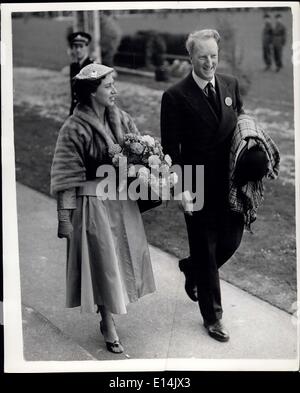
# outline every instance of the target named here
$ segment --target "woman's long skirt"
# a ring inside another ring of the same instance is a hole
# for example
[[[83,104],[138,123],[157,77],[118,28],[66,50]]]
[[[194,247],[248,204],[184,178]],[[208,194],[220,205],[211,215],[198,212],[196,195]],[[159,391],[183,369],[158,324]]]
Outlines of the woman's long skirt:
[[[127,312],[126,305],[137,300],[141,297],[155,291],[155,286],[148,245],[140,212],[136,202],[129,200],[124,201],[116,200],[100,200],[95,196],[84,195],[77,197],[77,208],[72,215],[73,233],[68,243],[67,258],[67,286],[66,307],[73,307],[81,306],[81,311],[90,312],[95,312],[95,305],[103,305],[113,313],[122,314]]]

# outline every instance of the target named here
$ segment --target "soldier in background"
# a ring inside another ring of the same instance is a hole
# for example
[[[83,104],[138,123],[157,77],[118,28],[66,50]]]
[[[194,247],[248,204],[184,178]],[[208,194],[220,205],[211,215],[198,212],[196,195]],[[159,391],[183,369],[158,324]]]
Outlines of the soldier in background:
[[[74,109],[77,104],[78,100],[77,99],[76,94],[73,88],[73,79],[80,71],[84,67],[89,64],[93,63],[93,61],[89,56],[89,50],[90,50],[89,46],[92,38],[90,34],[83,32],[73,32],[68,37],[69,44],[72,52],[72,56],[74,60],[70,65],[70,74],[71,96],[71,102],[70,115],[72,114]]]
[[[273,28],[271,20],[271,19],[268,13],[264,15],[264,20],[265,24],[263,29],[262,38],[263,57],[266,67],[265,66],[265,71],[269,70],[272,64],[272,54],[273,34]]]
[[[282,21],[282,19],[281,14],[278,14],[274,17],[276,18],[276,22],[273,34],[273,38],[274,58],[276,66],[276,72],[281,71],[279,70],[283,67],[282,58],[283,46],[285,45],[286,41],[286,28]]]

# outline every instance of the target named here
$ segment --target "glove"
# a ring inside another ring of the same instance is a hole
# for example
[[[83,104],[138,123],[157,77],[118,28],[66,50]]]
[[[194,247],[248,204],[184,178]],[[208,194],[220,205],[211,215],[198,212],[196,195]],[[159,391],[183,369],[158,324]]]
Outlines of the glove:
[[[71,222],[71,210],[69,209],[60,209],[62,210],[58,210],[58,237],[61,238],[70,238],[71,235],[73,231],[73,226]]]

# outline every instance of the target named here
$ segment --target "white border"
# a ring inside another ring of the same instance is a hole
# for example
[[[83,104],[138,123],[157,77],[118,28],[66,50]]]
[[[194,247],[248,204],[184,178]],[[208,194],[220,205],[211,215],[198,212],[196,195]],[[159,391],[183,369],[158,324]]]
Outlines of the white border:
[[[9,369],[13,370],[12,364],[17,363],[24,362],[22,351],[23,342],[22,327],[21,300],[20,277],[19,261],[17,219],[16,192],[15,167],[14,137],[13,124],[13,89],[12,44],[11,19],[10,13],[7,6],[1,5],[1,35],[3,43],[1,41],[1,59],[6,60],[1,66],[1,71],[2,122],[1,126],[2,138],[2,167],[3,233],[3,295],[4,347],[5,351],[4,360]]]
[[[243,1],[239,2],[217,1],[165,1],[167,2],[159,1],[123,2],[111,1],[113,2],[99,2],[57,3],[25,3],[21,4],[15,3],[7,4],[3,4],[0,6],[7,8],[12,12],[16,12],[20,11],[24,12],[39,11],[63,11],[98,10],[108,10],[117,9],[125,10],[134,9],[183,9],[228,8],[238,8],[242,7],[251,8],[260,8],[267,7],[265,8],[278,7],[297,7],[298,3],[296,2],[275,1],[271,3],[267,1]]]
[[[296,232],[296,239],[297,281],[297,335],[298,345],[297,349],[298,353],[298,372],[300,368],[299,352],[300,354],[300,266],[299,262],[300,258],[299,250],[300,244],[300,232],[299,228],[300,218],[300,211],[299,207],[300,199],[300,162],[299,158],[300,150],[300,138],[299,134],[300,126],[300,52],[297,57],[297,61],[294,65],[294,108],[295,142],[295,210]],[[292,8],[293,18],[293,59],[295,54],[295,42],[298,51],[300,51],[300,3],[298,3],[298,7]]]
[[[266,359],[197,359],[178,358],[174,359],[150,359],[103,361],[23,361],[16,361],[15,359],[13,364],[6,364],[5,372],[24,373],[64,372],[72,373],[73,372],[131,372],[166,371],[261,371],[298,371],[298,362],[295,360],[278,359],[280,360]]]
[[[41,372],[82,372],[127,371],[201,370],[206,371],[214,370],[225,371],[229,370],[244,371],[296,371],[299,367],[298,360],[246,359],[169,359],[147,360],[97,361],[23,361],[23,345],[20,282],[16,202],[15,163],[13,129],[13,85],[11,13],[20,11],[81,10],[106,9],[150,9],[155,8],[162,9],[228,8],[247,7],[251,8],[274,7],[291,7],[293,18],[293,42],[300,41],[299,21],[300,17],[299,3],[295,2],[194,2],[187,2],[126,2],[61,3],[1,4],[1,21],[2,37],[1,48],[2,70],[2,131],[3,207],[3,246],[4,314],[5,372],[22,372],[26,373]],[[300,87],[299,66],[294,64],[294,108],[300,108],[300,102],[299,91]],[[296,159],[296,195],[298,204],[300,193],[299,183],[300,169],[300,162]],[[295,131],[295,157],[299,158],[299,137]],[[299,130],[300,122],[300,111],[295,111],[295,130]],[[300,239],[298,225],[296,229],[297,245],[299,251]],[[298,301],[300,300],[299,289],[299,269],[297,269]],[[296,206],[297,224],[300,218],[299,206]],[[299,342],[299,323],[298,325],[298,344]]]

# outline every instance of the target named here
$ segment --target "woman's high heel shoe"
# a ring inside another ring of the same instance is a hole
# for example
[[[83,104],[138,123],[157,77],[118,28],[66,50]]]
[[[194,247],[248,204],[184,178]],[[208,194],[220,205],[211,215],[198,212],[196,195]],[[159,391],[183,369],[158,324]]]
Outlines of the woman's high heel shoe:
[[[109,351],[113,353],[117,353],[118,354],[123,353],[124,349],[120,341],[119,340],[115,340],[114,342],[105,341],[108,352]],[[103,324],[101,320],[100,323],[100,331],[103,336],[104,336],[103,329]]]

